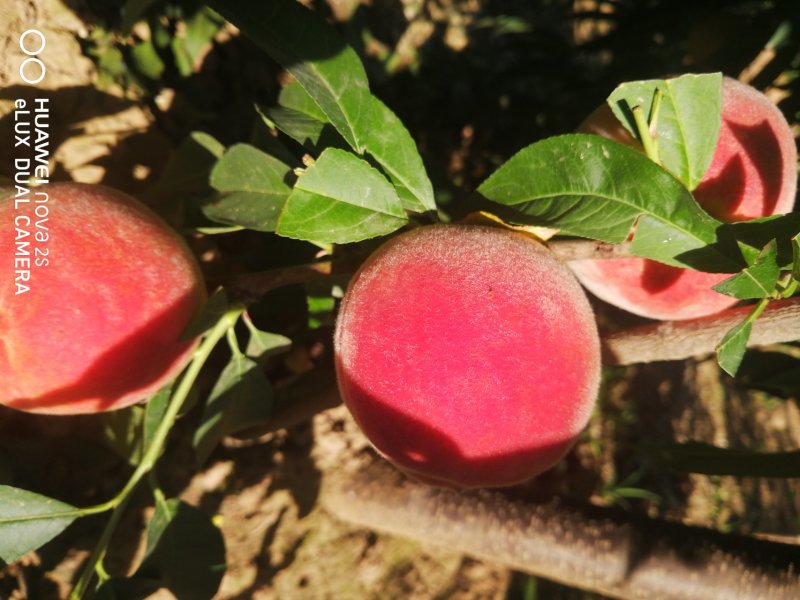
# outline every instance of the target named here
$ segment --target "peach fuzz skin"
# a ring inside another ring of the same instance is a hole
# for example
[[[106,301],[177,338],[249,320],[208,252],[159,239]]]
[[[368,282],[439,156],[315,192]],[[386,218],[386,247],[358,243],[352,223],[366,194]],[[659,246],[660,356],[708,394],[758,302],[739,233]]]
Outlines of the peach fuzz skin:
[[[597,395],[600,375],[600,344],[595,320],[586,296],[566,266],[526,235],[504,229],[474,225],[438,225],[419,228],[395,237],[378,249],[353,277],[341,306],[334,341],[337,374],[342,398],[367,437],[383,456],[411,475],[433,484],[467,488],[506,486],[525,481],[550,468],[566,454],[589,419]]]
[[[101,186],[66,183],[31,189],[32,195],[47,192],[49,241],[35,244],[32,235],[28,239],[32,261],[35,247],[48,254],[49,266],[31,267],[30,292],[14,294],[15,217],[29,215],[33,222],[23,229],[35,232],[33,209],[29,206],[15,209],[13,197],[0,201],[0,257],[0,404],[27,412],[68,415],[118,409],[149,398],[182,370],[191,357],[197,341],[179,341],[180,334],[205,300],[206,292],[198,265],[182,238],[148,208],[130,196]]]
[[[750,86],[726,77],[723,81],[722,122],[715,154],[703,179],[693,193],[699,204],[709,213],[722,221],[731,222],[789,212],[795,200],[797,151],[792,133],[780,110],[765,96]],[[645,259],[576,260],[569,264],[578,278],[587,289],[604,301],[638,315],[661,320],[678,320],[696,318],[716,313],[733,305],[737,300],[714,291],[711,287],[730,276],[726,274],[705,273],[671,267]],[[581,132],[601,135],[641,149],[604,104],[591,114],[579,128]]]

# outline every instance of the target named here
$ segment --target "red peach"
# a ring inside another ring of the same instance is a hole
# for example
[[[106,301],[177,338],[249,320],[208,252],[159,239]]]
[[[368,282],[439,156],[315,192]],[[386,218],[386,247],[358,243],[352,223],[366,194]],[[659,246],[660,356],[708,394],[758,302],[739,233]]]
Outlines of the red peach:
[[[191,357],[196,341],[179,341],[180,334],[205,300],[205,289],[197,263],[183,240],[149,209],[130,196],[101,186],[67,183],[31,189],[30,203],[16,206],[14,196],[0,201],[0,342],[0,404],[34,413],[61,414],[91,413],[122,408],[150,397],[179,373]],[[35,266],[35,260],[47,260],[46,266]],[[34,199],[43,201],[34,213]]]
[[[354,276],[342,303],[335,331],[336,368],[342,397],[367,437],[382,455],[405,471],[428,482],[464,487],[505,486],[524,481],[550,468],[565,455],[588,420],[598,391],[600,368],[599,336],[587,298],[568,268],[527,235],[500,228],[474,225],[438,225],[419,228],[393,238],[376,251]]]
[[[788,212],[793,206],[795,197],[797,152],[791,130],[781,112],[766,96],[749,86],[726,77],[723,84],[722,121],[717,145],[711,164],[694,194],[700,205],[718,219],[729,222]],[[570,265],[583,285],[602,300],[636,314],[655,319],[670,320],[695,318],[715,313],[737,303],[736,299],[715,292],[711,287],[731,275],[699,272],[672,267],[644,259],[575,260]],[[604,103],[580,126],[579,131],[600,135],[640,148]]]

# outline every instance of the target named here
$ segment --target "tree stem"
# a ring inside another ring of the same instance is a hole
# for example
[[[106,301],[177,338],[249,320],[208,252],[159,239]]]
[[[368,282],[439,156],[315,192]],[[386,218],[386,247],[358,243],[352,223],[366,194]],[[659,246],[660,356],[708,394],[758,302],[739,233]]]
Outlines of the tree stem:
[[[196,379],[214,347],[235,324],[244,308],[236,307],[223,314],[216,324],[208,333],[195,352],[193,359],[175,390],[163,418],[141,460],[126,484],[118,494],[110,501],[84,510],[85,515],[112,509],[112,514],[103,531],[101,537],[85,565],[80,577],[69,597],[70,600],[80,600],[84,595],[105,555],[110,540],[134,491],[143,478],[149,473],[157,461],[166,442],[169,433]]]

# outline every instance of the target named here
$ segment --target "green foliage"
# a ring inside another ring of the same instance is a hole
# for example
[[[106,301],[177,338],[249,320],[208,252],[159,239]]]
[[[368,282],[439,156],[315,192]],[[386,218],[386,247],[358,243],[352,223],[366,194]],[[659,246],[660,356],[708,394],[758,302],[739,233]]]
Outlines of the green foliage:
[[[260,330],[256,328],[248,314],[244,313],[243,320],[249,332],[248,342],[245,351],[245,355],[254,360],[262,362],[275,355],[288,351],[291,346],[291,340],[284,336],[277,334]]]
[[[356,131],[360,108],[369,89],[366,73],[357,54],[348,46],[315,14],[293,0],[276,0],[266,3],[255,3],[244,0],[226,0],[212,3],[219,12],[292,74],[314,99],[327,118],[357,152],[364,152]]]
[[[195,64],[209,46],[225,20],[207,7],[203,7],[193,14],[187,15],[183,22],[183,35],[171,36],[170,46],[178,72],[184,77],[190,77],[195,71]]]
[[[269,356],[286,351],[292,342],[284,336],[258,330],[247,315],[243,319],[249,331],[249,339],[245,354],[240,351],[232,329],[228,333],[232,354],[230,360],[219,376],[206,402],[200,423],[195,432],[194,443],[198,463],[203,464],[222,438],[248,428],[266,424],[270,419],[274,397],[274,389],[262,370],[263,364]]]
[[[210,296],[201,310],[187,326],[181,337],[186,340],[191,340],[208,332],[217,324],[222,316],[231,308],[224,288],[219,288]]]
[[[739,273],[714,286],[715,291],[740,299],[758,299],[772,296],[778,283],[781,271],[778,262],[777,244],[773,239],[762,251],[752,265],[748,266]]]
[[[68,504],[28,491],[0,484],[0,559],[9,563],[38,548],[66,529],[80,514],[80,510]]]
[[[140,461],[142,454],[142,426],[145,408],[139,404],[124,409],[113,411],[103,415],[103,440],[108,447],[130,464],[135,465]]]
[[[163,500],[159,498],[156,504],[156,510],[147,527],[147,545],[145,557],[133,577],[157,581],[179,598],[187,600],[209,600],[215,596],[225,570],[225,548],[221,532],[204,512],[178,499]]]
[[[754,318],[748,318],[735,326],[727,332],[719,344],[716,349],[717,356],[720,367],[733,377],[736,373],[746,351],[748,342],[752,331],[752,325]]]
[[[291,189],[286,181],[291,177],[291,168],[280,160],[247,144],[238,144],[229,148],[211,171],[210,184],[219,193],[202,204],[202,211],[205,216],[214,221],[260,231],[275,231],[278,216],[285,203]]]
[[[123,9],[123,19],[121,25],[122,32],[129,33],[136,22],[144,16],[148,9],[149,9],[155,4],[159,2],[159,0],[127,0]]]
[[[376,170],[365,161],[348,152],[328,147],[320,156],[317,161],[306,169],[299,177],[282,211],[276,232],[284,236],[301,239],[337,243],[354,242],[390,233],[407,224],[407,218],[395,188]]]
[[[158,180],[148,189],[147,196],[156,207],[173,205],[178,198],[186,199],[206,195],[209,191],[209,177],[212,169],[223,156],[225,148],[220,142],[213,137],[203,132],[193,132],[182,141],[172,153]]]
[[[592,135],[572,134],[550,138],[527,147],[516,154],[504,164],[477,189],[490,200],[512,209],[507,215],[512,221],[559,228],[562,233],[617,243],[625,241],[635,224],[637,229],[630,247],[634,254],[675,266],[722,271],[739,270],[736,261],[711,245],[717,242],[717,229],[722,225],[702,210],[682,183],[639,153],[619,143]]]
[[[330,123],[325,115],[314,100],[297,81],[291,81],[282,88],[278,98],[279,106],[265,110],[269,117],[270,123],[314,154],[321,152],[325,147],[332,146],[345,148],[347,144]]]
[[[313,104],[292,89],[282,97],[289,113],[277,113],[276,123],[291,132],[291,136],[303,143],[317,144],[322,133],[322,115],[332,125],[357,154],[367,154],[377,162],[395,185],[406,209],[417,212],[435,210],[432,188],[413,139],[395,114],[370,93],[365,71],[358,56],[314,14],[292,0],[279,0],[266,4],[237,0],[218,3],[217,8],[222,14],[241,29],[293,75],[312,100]],[[347,234],[337,235],[333,232],[327,237],[344,239]],[[381,235],[377,232],[368,235]]]
[[[792,252],[793,256],[792,269],[792,279],[795,281],[800,282],[800,232],[797,235],[791,238]]]
[[[721,124],[722,92],[722,76],[718,73],[706,75],[685,75],[674,79],[638,81],[620,84],[608,98],[608,103],[617,118],[633,136],[641,141],[641,135],[637,127],[632,109],[638,107],[649,116],[650,131],[647,133],[653,137],[662,166],[675,175],[689,190],[693,190],[701,181],[713,157]],[[657,93],[661,99],[654,104]]]
[[[103,24],[94,28],[89,39],[84,42],[84,52],[95,61],[99,74],[99,86],[105,90],[115,83],[138,95],[156,94],[163,86],[163,80],[174,72],[185,78],[194,74],[197,61],[209,47],[224,22],[220,16],[197,1],[129,0],[115,12],[110,2],[108,17]],[[134,36],[132,31],[137,22],[141,25]]]
[[[223,437],[251,426],[267,423],[270,417],[273,394],[272,387],[256,362],[242,354],[235,354],[222,372],[209,397],[199,426],[196,431],[194,441],[198,464],[204,463],[212,451]]]

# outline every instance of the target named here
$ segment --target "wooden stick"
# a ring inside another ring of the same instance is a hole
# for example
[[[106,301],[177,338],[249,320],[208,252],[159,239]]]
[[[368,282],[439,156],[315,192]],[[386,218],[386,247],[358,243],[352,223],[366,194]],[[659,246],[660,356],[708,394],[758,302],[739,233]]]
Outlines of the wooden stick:
[[[735,598],[800,598],[800,554],[798,547],[647,518],[638,518],[599,508],[570,508],[554,503],[539,505],[512,500],[498,492],[461,492],[434,488],[406,479],[382,461],[375,461],[366,469],[338,477],[334,475],[323,489],[322,504],[339,518],[364,527],[436,545],[579,588],[619,598],[674,600],[703,600]]]

